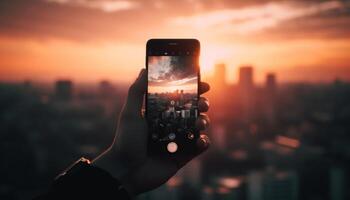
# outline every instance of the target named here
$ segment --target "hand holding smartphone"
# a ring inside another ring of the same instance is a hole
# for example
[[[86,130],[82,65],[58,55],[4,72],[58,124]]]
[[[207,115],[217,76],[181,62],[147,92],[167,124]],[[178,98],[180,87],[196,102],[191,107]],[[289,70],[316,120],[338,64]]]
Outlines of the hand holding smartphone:
[[[199,130],[194,126],[199,115],[198,107],[200,75],[199,64],[200,42],[195,39],[152,39],[147,42],[146,57],[146,66],[148,74],[148,81],[146,97],[146,117],[148,125],[149,138],[148,139],[148,151],[150,154],[164,156],[179,155],[194,152],[197,150],[196,142],[199,136]]]
[[[136,195],[155,189],[175,175],[177,171],[193,159],[208,149],[210,142],[208,137],[204,134],[199,134],[199,130],[204,130],[208,127],[209,119],[204,113],[209,109],[209,103],[207,99],[198,95],[209,91],[209,84],[200,81],[199,64],[199,41],[192,39],[153,39],[148,41],[146,62],[147,70],[142,70],[138,77],[129,89],[127,101],[120,115],[115,138],[113,145],[92,161],[95,165],[112,172],[119,168],[119,173],[115,174],[129,193]],[[145,105],[146,111],[144,117],[140,117],[142,105]],[[145,104],[142,103],[145,97]]]

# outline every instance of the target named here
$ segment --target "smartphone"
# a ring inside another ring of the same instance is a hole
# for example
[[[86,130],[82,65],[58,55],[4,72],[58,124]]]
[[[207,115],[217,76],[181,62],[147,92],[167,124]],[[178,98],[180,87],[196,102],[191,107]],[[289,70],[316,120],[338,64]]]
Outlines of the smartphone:
[[[168,155],[170,156],[190,153],[196,151],[196,142],[199,136],[199,132],[196,128],[195,124],[199,115],[198,106],[199,94],[200,72],[199,64],[200,44],[198,40],[194,39],[151,39],[147,42],[146,49],[146,66],[148,79],[147,90],[145,101],[145,115],[147,120],[149,136],[148,141],[148,150],[149,154],[158,155]]]

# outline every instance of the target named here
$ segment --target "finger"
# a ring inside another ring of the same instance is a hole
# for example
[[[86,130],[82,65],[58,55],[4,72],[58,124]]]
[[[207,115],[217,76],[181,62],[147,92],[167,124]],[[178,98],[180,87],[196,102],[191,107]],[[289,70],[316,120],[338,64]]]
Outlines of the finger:
[[[199,93],[200,95],[205,93],[209,91],[210,89],[210,85],[208,83],[204,82],[200,82],[199,89]]]
[[[198,149],[197,154],[198,155],[202,153],[208,149],[210,145],[210,140],[208,136],[204,134],[201,134],[197,141],[197,145]]]
[[[190,161],[204,152],[210,147],[210,141],[208,136],[204,134],[201,134],[199,138],[197,139],[196,146],[197,146],[196,151],[195,151],[191,154],[186,154],[186,156],[181,159],[177,160],[177,166],[178,170],[180,169]]]
[[[127,101],[125,107],[125,113],[122,114],[124,114],[132,116],[141,116],[141,110],[143,102],[145,91],[146,93],[147,81],[147,74],[145,69],[142,69],[139,74],[138,78],[135,81],[130,87],[128,93]]]
[[[196,125],[197,130],[204,130],[209,127],[210,123],[210,121],[209,117],[205,114],[201,113],[197,119],[196,122],[195,126]]]
[[[199,112],[207,112],[209,108],[209,103],[208,99],[207,99],[204,97],[200,97],[199,101],[198,102],[198,108]]]

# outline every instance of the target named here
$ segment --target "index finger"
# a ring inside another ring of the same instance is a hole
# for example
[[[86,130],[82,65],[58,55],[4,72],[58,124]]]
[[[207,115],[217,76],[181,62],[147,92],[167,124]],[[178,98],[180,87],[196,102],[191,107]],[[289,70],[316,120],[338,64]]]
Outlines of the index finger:
[[[200,82],[199,87],[199,93],[200,95],[205,93],[209,91],[210,89],[210,85],[208,83],[204,82]]]

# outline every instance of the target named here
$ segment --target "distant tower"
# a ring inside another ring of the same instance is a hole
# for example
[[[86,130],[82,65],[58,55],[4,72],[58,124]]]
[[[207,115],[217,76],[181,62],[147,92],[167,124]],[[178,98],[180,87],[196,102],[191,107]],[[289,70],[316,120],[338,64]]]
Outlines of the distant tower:
[[[113,86],[110,82],[106,80],[102,80],[99,84],[99,92],[102,97],[109,97],[113,95],[115,91],[114,90]]]
[[[299,195],[298,194],[299,190],[298,185],[298,180],[296,172],[292,171],[265,171],[261,172],[250,172],[247,177],[247,200],[258,200],[262,199],[277,200],[281,199],[286,200],[297,200]]]
[[[55,84],[55,97],[59,100],[67,101],[72,100],[73,96],[73,85],[72,81],[68,80],[57,80]]]
[[[270,125],[273,126],[275,125],[276,121],[276,90],[277,86],[276,79],[276,75],[273,73],[269,73],[266,75],[265,86],[265,94],[264,92],[265,98],[264,108],[263,109],[265,114],[265,118]]]
[[[27,89],[32,87],[33,85],[31,81],[29,80],[25,80],[22,85],[23,85],[23,87]]]
[[[253,67],[251,66],[243,66],[239,68],[239,86],[242,88],[250,88],[252,87],[254,83],[253,82]]]
[[[254,102],[256,93],[254,92],[253,73],[253,67],[251,66],[243,66],[239,68],[239,80],[238,84],[239,94],[239,98],[240,104],[242,111],[241,116],[242,114],[242,119],[249,123],[250,123],[254,115],[255,110],[254,106]]]
[[[276,88],[276,75],[273,73],[268,73],[266,76],[266,89],[269,91],[274,91]]]
[[[217,84],[222,85],[226,84],[226,65],[224,63],[220,63],[215,65],[215,72],[214,77],[216,85]]]

